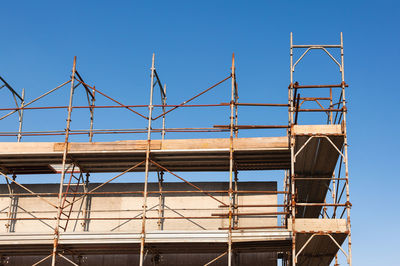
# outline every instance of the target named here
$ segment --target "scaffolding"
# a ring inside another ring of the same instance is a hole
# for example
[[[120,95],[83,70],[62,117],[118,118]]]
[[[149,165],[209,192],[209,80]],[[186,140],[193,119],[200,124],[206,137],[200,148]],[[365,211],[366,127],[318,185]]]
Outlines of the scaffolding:
[[[329,265],[334,257],[336,266],[339,259],[337,254],[339,250],[345,255],[348,265],[352,265],[351,256],[350,204],[347,149],[346,108],[344,69],[343,38],[341,33],[339,45],[294,45],[291,33],[290,38],[290,84],[288,88],[288,103],[240,103],[236,75],[235,56],[232,55],[231,69],[228,76],[180,104],[167,104],[167,91],[156,69],[154,53],[150,70],[150,96],[148,105],[127,105],[85,82],[77,67],[77,60],[74,56],[70,79],[29,102],[25,102],[25,89],[21,95],[0,76],[2,83],[12,94],[16,107],[0,108],[0,112],[8,112],[0,117],[1,120],[18,113],[18,131],[0,132],[0,137],[17,137],[17,144],[6,150],[18,150],[21,156],[29,156],[22,143],[23,136],[65,136],[64,143],[54,143],[58,154],[36,159],[47,160],[49,165],[59,164],[51,168],[38,164],[27,165],[24,160],[16,158],[9,164],[0,156],[0,173],[5,179],[9,192],[0,196],[10,198],[5,220],[8,234],[15,232],[15,224],[17,220],[54,221],[52,252],[32,265],[38,265],[48,260],[55,266],[58,257],[74,265],[79,265],[80,261],[70,256],[60,245],[60,238],[68,232],[68,226],[71,221],[80,221],[84,231],[88,231],[90,220],[135,220],[141,222],[138,247],[139,265],[144,265],[147,254],[153,252],[147,241],[149,232],[147,228],[149,221],[156,221],[158,230],[163,232],[165,220],[187,219],[218,219],[227,224],[217,229],[226,233],[226,247],[213,259],[203,265],[210,265],[224,257],[229,265],[239,265],[235,260],[235,252],[249,247],[242,247],[233,240],[240,233],[250,233],[254,231],[258,234],[275,230],[285,236],[278,241],[287,241],[273,250],[279,254],[283,265]],[[316,49],[324,51],[333,62],[338,65],[341,76],[341,84],[303,85],[293,79],[295,68],[308,53]],[[90,150],[102,143],[92,142],[95,134],[132,134],[144,133],[148,138],[129,143],[131,149],[140,150],[140,155],[129,161],[130,166],[121,165],[121,157],[109,157],[109,166],[102,166],[93,163],[97,158],[99,150]],[[166,116],[175,110],[191,107],[200,108],[220,107],[229,109],[229,124],[197,128],[167,128]],[[93,195],[125,194],[142,195],[142,208],[139,215],[126,217],[91,217],[90,203]],[[220,211],[207,216],[165,216],[165,195],[180,193],[202,194],[216,202]],[[285,170],[283,190],[238,190],[239,170],[273,170]],[[50,110],[67,109],[66,130],[36,131],[23,131],[24,110]],[[147,128],[113,129],[94,129],[94,115],[96,109],[117,109],[125,109],[147,122]],[[239,106],[277,108],[288,109],[288,125],[238,125]],[[207,190],[181,176],[178,171],[225,171],[229,173],[228,188],[223,190]],[[17,175],[30,174],[47,174],[56,173],[60,175],[58,193],[35,192],[25,185],[17,181]],[[36,197],[53,208],[56,217],[18,217],[18,198],[28,196]],[[132,171],[144,172],[143,191],[101,191],[105,186],[125,174]],[[280,139],[264,149],[260,147],[268,140],[258,141],[239,137],[239,130],[278,129],[287,131],[287,141],[282,144]],[[230,102],[214,104],[189,104],[194,100],[220,85],[230,82]],[[192,139],[184,139],[179,142],[165,138],[168,132],[196,133],[227,132],[230,138],[196,140],[202,144],[195,145]],[[67,106],[43,106],[33,107],[29,105],[68,85],[69,87],[69,101]],[[274,203],[240,204],[238,200],[240,195],[283,195],[282,202]],[[88,129],[71,130],[71,117],[74,109],[88,109],[90,118]],[[256,220],[263,216],[281,217],[281,225],[239,226],[238,219],[243,216]],[[190,190],[165,190],[165,174],[175,177],[190,187]],[[90,188],[89,175],[98,172],[120,172],[102,183]],[[317,125],[302,125],[299,121],[309,113],[322,113],[324,117]],[[73,104],[74,94],[78,87],[82,87],[87,97],[87,105],[77,106]],[[157,172],[158,190],[149,190],[149,172]],[[88,143],[78,144],[70,141],[71,135],[88,135]],[[94,105],[99,95],[113,102],[116,105]],[[76,203],[81,203],[83,207],[80,217],[71,217]],[[158,204],[154,207],[148,207],[148,197],[153,194],[158,196]],[[188,162],[186,149],[195,154],[199,161],[195,163]],[[317,91],[328,91],[325,97],[303,96]],[[169,159],[163,159],[161,151],[169,144],[172,148],[168,152]],[[155,89],[160,91],[160,104],[154,104]],[[153,128],[152,123],[161,118],[161,128]],[[262,242],[248,241],[262,249],[266,238]],[[336,59],[333,53],[335,49],[340,49],[340,59]],[[197,148],[214,144],[215,150]],[[160,133],[161,139],[152,139],[152,133]],[[159,108],[162,114],[154,115],[153,108]],[[303,107],[309,104],[316,104],[317,108]],[[347,253],[342,245],[347,238]],[[57,197],[57,202],[50,201],[48,197]],[[139,108],[147,108],[149,113],[145,114]],[[155,208],[157,215],[148,215]],[[15,192],[16,187],[25,192]],[[84,161],[80,155],[86,152]],[[218,195],[223,194],[227,197],[222,199]],[[298,58],[296,51],[302,52]],[[258,210],[249,212],[252,207]]]
[[[314,238],[319,237],[329,238],[343,253],[351,266],[351,245],[350,212],[351,205],[349,196],[347,139],[346,120],[347,111],[345,93],[346,84],[344,76],[344,61],[343,36],[341,32],[340,37],[340,44],[330,45],[293,45],[293,35],[290,36],[290,74],[289,97],[289,122],[291,126],[289,130],[289,140],[291,155],[291,166],[286,181],[286,188],[289,193],[286,202],[291,202],[291,218],[293,236],[292,241],[292,265],[297,265],[299,257]],[[341,77],[341,84],[327,85],[301,85],[294,81],[295,68],[307,54],[314,50],[322,50],[338,66]],[[337,175],[335,172],[336,162],[333,166],[333,171],[331,176],[321,172],[315,174],[305,171],[298,170],[301,162],[298,162],[299,153],[306,152],[306,147],[312,145],[312,142],[316,142],[318,146],[327,145],[334,149],[340,158]],[[333,219],[346,217],[346,232],[348,243],[348,253],[344,251],[330,232],[313,230],[309,230],[306,241],[299,244],[296,236],[306,233],[296,231],[296,218],[313,217],[318,215],[325,219]],[[327,125],[340,125],[340,130],[336,132],[304,132],[297,134],[295,128],[298,122],[298,112],[324,112],[327,116]],[[301,97],[300,91],[308,89],[320,90],[329,89],[329,97]],[[305,185],[311,187],[315,185],[319,186],[319,191],[330,190],[332,199],[329,198],[326,192],[309,199],[310,192],[304,190]],[[320,109],[305,109],[300,107],[307,102],[315,102]],[[332,54],[335,49],[340,49],[340,59],[336,59]],[[332,89],[338,89],[340,92],[339,97],[334,98]],[[320,101],[329,101],[329,108],[324,108]],[[345,176],[341,177],[342,169],[342,163],[344,164]],[[296,59],[294,54],[300,49],[300,56]],[[339,216],[338,211],[340,207],[344,209]],[[346,191],[344,201],[342,197],[344,190]],[[344,182],[340,188],[340,181]],[[330,214],[326,208],[330,208]],[[337,254],[335,257],[337,265]]]

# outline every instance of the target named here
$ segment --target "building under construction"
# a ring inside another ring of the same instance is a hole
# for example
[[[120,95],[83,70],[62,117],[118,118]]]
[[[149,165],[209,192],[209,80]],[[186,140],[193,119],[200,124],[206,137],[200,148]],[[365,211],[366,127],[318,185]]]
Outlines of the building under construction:
[[[1,76],[2,94],[6,89],[13,106],[0,109],[0,120],[16,118],[16,130],[2,129],[0,144],[0,173],[4,181],[0,186],[0,234],[1,265],[249,265],[333,265],[352,264],[348,162],[346,123],[346,108],[343,42],[342,34],[338,45],[295,45],[291,34],[290,47],[290,78],[288,89],[288,101],[284,103],[240,103],[234,55],[227,76],[182,103],[167,104],[167,91],[156,66],[153,54],[149,87],[150,101],[148,105],[130,105],[122,100],[109,96],[93,85],[85,82],[74,57],[71,77],[58,86],[31,100],[12,86],[12,82]],[[294,77],[295,69],[302,59],[315,50],[322,50],[339,69],[336,84],[303,84],[301,76]],[[226,123],[207,127],[167,127],[168,117],[172,112],[183,112],[191,108],[207,109],[218,108],[226,110]],[[63,109],[68,116],[63,130],[24,131],[24,113],[39,110],[46,112]],[[97,129],[93,126],[98,109],[111,111],[120,109],[143,120],[142,128],[129,128]],[[276,108],[288,113],[288,118],[279,125],[238,123],[241,107],[256,111],[261,108]],[[222,85],[229,86],[228,102],[199,104],[202,95]],[[281,184],[267,180],[241,180],[241,173],[260,173],[276,169],[282,173]],[[63,89],[69,91],[68,106],[49,106],[46,97]],[[86,110],[90,118],[86,129],[73,129],[74,110]],[[83,91],[88,105],[75,105],[77,89]],[[57,182],[37,184],[31,180],[51,175]],[[211,182],[210,172],[218,172],[226,178],[224,182]],[[194,183],[189,176],[195,172],[203,172],[204,181]],[[129,182],[118,182],[124,175],[135,174],[143,177]],[[241,132],[253,131],[256,137],[241,137]],[[268,130],[282,132],[274,136],[259,133]],[[126,140],[112,139],[121,133],[131,137]],[[99,99],[109,101],[112,105],[98,105]],[[57,136],[61,139],[57,142],[42,141]],[[182,133],[182,138],[168,138],[172,134]],[[81,136],[82,140],[75,142],[71,141],[72,136]],[[96,180],[95,175],[102,175],[101,182]],[[217,132],[223,137],[213,137]]]

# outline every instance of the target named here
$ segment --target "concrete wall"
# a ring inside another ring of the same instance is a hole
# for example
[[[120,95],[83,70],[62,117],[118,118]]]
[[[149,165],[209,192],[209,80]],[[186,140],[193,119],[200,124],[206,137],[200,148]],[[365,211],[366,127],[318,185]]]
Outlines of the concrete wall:
[[[143,201],[141,194],[123,194],[124,191],[143,191],[143,183],[110,183],[98,190],[102,192],[115,192],[115,194],[107,195],[94,195],[76,202],[73,206],[71,214],[72,219],[84,217],[86,204],[90,218],[128,218],[115,220],[89,220],[86,224],[81,220],[70,220],[67,228],[69,232],[76,231],[105,232],[109,231],[120,232],[140,232],[142,220],[128,219],[129,218],[141,218]],[[202,193],[189,193],[197,190],[185,183],[164,183],[163,191],[187,191],[187,193],[163,194],[163,203],[161,208],[164,213],[164,217],[212,217],[212,214],[227,213],[228,208],[221,208],[221,203]],[[20,220],[14,221],[0,220],[0,232],[12,231],[21,233],[26,232],[38,233],[45,232],[54,232],[55,220],[57,210],[52,206],[37,197],[31,196],[17,196],[14,202],[15,218],[48,218],[40,220]],[[162,230],[217,230],[222,227],[228,227],[228,218],[222,218],[212,219],[208,218],[200,219],[163,219]],[[278,222],[276,216],[257,215],[259,216],[239,216],[238,227],[275,226]],[[251,194],[238,194],[238,204],[277,204],[277,196],[273,194],[266,194],[259,192]],[[276,182],[239,182],[237,190],[266,191],[276,190]],[[147,217],[153,217],[158,218],[159,202],[159,193],[148,195],[148,209]],[[58,193],[59,186],[55,184],[34,184],[25,186],[31,190],[38,193]],[[228,182],[199,182],[194,184],[204,190],[228,190]],[[0,218],[7,218],[11,199],[7,196],[1,196],[0,201]],[[259,207],[255,208],[241,208],[238,213],[261,212],[275,212],[277,207]],[[146,224],[146,230],[151,231],[158,230],[158,219],[149,219]],[[225,203],[229,202],[227,193],[211,193],[215,198]],[[41,196],[54,204],[58,203],[55,195]],[[148,191],[158,191],[158,183],[150,183]],[[0,186],[1,194],[8,193],[8,188],[4,184]],[[13,188],[16,193],[25,193],[25,191],[14,184]],[[98,185],[93,183],[88,186],[89,191]],[[70,208],[66,208],[63,212],[68,213]],[[68,197],[67,201],[72,201],[73,197]],[[65,219],[60,225],[65,226]],[[79,192],[84,188],[80,187]]]

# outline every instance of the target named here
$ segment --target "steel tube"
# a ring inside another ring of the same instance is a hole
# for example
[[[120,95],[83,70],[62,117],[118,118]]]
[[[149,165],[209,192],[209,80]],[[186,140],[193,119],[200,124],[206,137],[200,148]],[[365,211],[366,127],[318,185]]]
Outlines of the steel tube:
[[[22,137],[21,133],[23,124],[23,117],[24,111],[23,109],[19,112],[19,126],[18,131],[17,142],[20,142]],[[22,109],[24,105],[25,103],[25,89],[22,89],[22,96],[21,107]]]
[[[273,229],[286,228],[286,226],[254,226],[250,227],[232,227],[232,230],[238,230],[255,229]],[[230,228],[226,227],[220,227],[219,230],[227,230]]]
[[[52,266],[55,266],[56,262],[56,256],[58,244],[59,236],[59,232],[60,218],[62,210],[61,206],[63,187],[66,170],[65,168],[68,150],[69,136],[70,124],[71,120],[72,106],[74,90],[74,86],[76,67],[76,57],[75,55],[73,62],[72,74],[71,79],[71,83],[69,99],[69,105],[67,118],[67,122],[65,136],[65,143],[63,152],[62,167],[62,174],[61,172],[59,191],[57,208],[58,206],[56,224],[54,230],[54,238],[52,258]]]
[[[311,44],[309,45],[291,45],[292,48],[312,48],[316,47],[325,48],[342,48],[342,46],[340,45],[328,45],[324,44],[320,45]]]
[[[73,109],[104,109],[111,108],[109,109],[118,108],[148,108],[148,105],[102,105],[98,106],[86,105],[80,106],[73,106]],[[229,107],[230,103],[221,103],[219,104],[187,104],[183,105],[179,104],[174,105],[170,104],[169,105],[165,104],[157,105],[158,104],[153,105],[154,108],[177,107],[187,108],[196,107]],[[0,111],[8,111],[29,110],[36,110],[59,109],[68,109],[68,106],[40,106],[36,107],[20,107],[0,108]],[[238,106],[263,107],[288,107],[288,104],[279,104],[257,103],[236,103],[233,105]]]
[[[0,79],[4,84],[12,93],[13,95],[17,96],[20,100],[21,102],[25,100],[22,99],[24,98],[20,96],[6,81],[0,76]]]
[[[350,202],[349,182],[348,177],[349,179],[348,160],[348,152],[347,129],[347,115],[345,111],[343,114],[343,119],[344,141],[344,154],[345,156],[343,160],[345,165],[345,171],[346,185],[346,202]],[[341,67],[342,89],[342,94],[341,94],[343,102],[343,109],[346,109],[345,86],[346,87],[344,72],[344,61],[343,38],[343,34],[341,31],[340,35],[341,43]],[[346,208],[347,212],[347,219],[346,219],[348,235],[348,252],[347,261],[350,266],[352,265],[351,233],[350,211],[351,207],[349,203]],[[334,242],[337,242],[332,238]],[[346,253],[342,250],[345,255]],[[339,246],[340,250],[342,248]]]
[[[346,180],[346,178],[322,178],[316,177],[306,178],[300,177],[296,177],[295,180],[308,180],[312,181],[327,180]]]
[[[291,128],[293,123],[294,107],[294,102],[293,87],[294,89],[293,78],[294,69],[293,62],[293,35],[291,32],[290,37],[290,76],[289,99],[290,106],[289,111],[289,124],[290,128],[288,131],[289,143],[291,155],[291,164],[290,171],[291,185],[290,196],[291,210],[292,228],[293,232],[292,239],[292,266],[296,265],[296,235],[295,226],[296,206],[295,197],[296,199],[295,190],[295,179],[294,181],[295,173],[295,163],[296,158],[295,153],[295,138],[292,133]]]
[[[290,126],[284,125],[237,125],[233,125],[232,128],[239,129],[272,129],[283,128],[287,128]],[[214,125],[214,128],[228,129],[232,127],[229,125]]]
[[[245,205],[236,204],[232,206],[234,207],[232,208],[238,208],[247,207],[245,208],[252,207],[285,207],[288,205],[282,204],[261,204]],[[230,206],[219,205],[218,207],[221,208],[228,207]]]
[[[252,213],[219,213],[211,214],[211,216],[225,217],[234,216],[254,216],[275,215],[285,215],[290,213],[288,212],[254,212]]]
[[[155,72],[155,55],[154,52],[152,57],[151,76],[150,97],[149,110],[148,121],[147,144],[146,151],[145,172],[145,176],[143,196],[143,207],[142,228],[141,235],[140,258],[139,266],[143,266],[144,262],[144,249],[146,233],[146,222],[147,200],[147,196],[148,178],[150,163],[151,141],[151,127],[152,117],[153,105],[152,107],[153,101],[154,78]]]
[[[322,85],[299,85],[293,84],[294,88],[302,89],[321,88],[342,88],[342,84],[332,84],[328,85],[330,84]],[[348,84],[345,84],[345,87],[348,87]]]
[[[88,192],[63,192],[63,195],[107,195],[118,194],[116,195],[123,194],[143,194],[143,191],[108,191],[96,192],[94,191],[125,173],[133,168],[132,166],[131,168],[104,183],[100,185]],[[220,194],[229,192],[229,190],[203,190],[183,190],[169,191],[163,190],[162,193],[165,194],[184,194],[189,193],[187,194],[194,193],[216,193]],[[234,192],[240,194],[287,194],[287,191],[275,191],[253,190],[239,190]],[[14,193],[15,196],[32,196],[30,195],[39,196],[54,196],[59,194],[57,193],[45,193],[47,192],[37,193],[34,192],[30,193]],[[159,194],[159,191],[148,191],[147,194]],[[133,166],[136,167],[144,163],[143,161]],[[9,196],[9,194],[2,193],[0,196]],[[228,205],[222,205],[220,206],[228,207]]]
[[[137,216],[133,217],[93,217],[87,218],[83,217],[79,218],[60,218],[60,221],[75,220],[128,220],[142,220],[144,216],[135,217]],[[213,216],[164,216],[163,219],[221,219],[221,217]],[[57,220],[57,217],[17,217],[15,218],[0,218],[0,220]],[[154,220],[158,220],[159,219],[158,215],[153,217],[146,217],[146,219]]]
[[[234,204],[233,199],[233,168],[234,160],[233,156],[234,150],[233,144],[234,128],[234,109],[235,97],[234,93],[235,83],[235,58],[233,53],[232,55],[231,79],[231,91],[230,114],[230,140],[229,173],[229,206],[228,210],[229,212],[227,216],[229,220],[228,223],[229,228],[228,237],[228,266],[231,266],[232,262],[232,218],[233,214],[232,205]]]
[[[341,108],[343,109],[334,109],[328,108],[330,109],[300,109],[296,111],[301,112],[325,112],[329,111],[334,112],[342,112],[346,109]]]

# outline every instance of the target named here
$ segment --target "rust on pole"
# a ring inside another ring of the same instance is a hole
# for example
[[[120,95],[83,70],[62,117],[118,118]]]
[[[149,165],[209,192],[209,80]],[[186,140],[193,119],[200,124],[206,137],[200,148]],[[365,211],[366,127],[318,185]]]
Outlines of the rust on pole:
[[[165,136],[166,130],[165,132],[166,123],[165,108],[167,97],[166,84],[164,84],[164,86],[162,96],[162,111],[164,114],[162,120],[162,132],[161,130],[162,140],[166,139],[165,138]]]
[[[54,239],[52,257],[52,266],[55,266],[56,260],[56,256],[59,238],[60,237],[59,232],[60,218],[62,210],[61,208],[61,204],[63,192],[63,187],[66,170],[66,163],[68,151],[69,141],[69,135],[71,119],[72,108],[74,89],[74,85],[76,69],[76,55],[73,61],[72,73],[71,78],[71,83],[69,101],[68,109],[67,122],[65,132],[65,137],[62,164],[62,174],[61,172],[59,191],[57,208],[58,206],[56,224],[54,230]]]
[[[348,177],[349,179],[348,160],[348,152],[347,129],[347,112],[343,112],[343,119],[342,124],[343,122],[344,140],[344,154],[345,174],[346,182],[345,180],[346,192],[346,202],[350,202],[349,182]],[[341,43],[340,47],[341,55],[341,70],[340,68],[342,83],[342,90],[341,92],[343,109],[346,110],[346,103],[345,90],[346,86],[344,72],[344,57],[343,38],[343,34],[341,31],[340,35]],[[351,240],[351,233],[350,212],[351,206],[349,203],[346,208],[347,212],[347,219],[346,219],[348,235],[348,252],[347,261],[350,266],[352,265]]]
[[[146,227],[146,220],[147,202],[147,198],[148,194],[147,191],[148,183],[148,179],[150,163],[151,141],[151,127],[152,117],[153,105],[152,107],[153,101],[153,96],[155,68],[155,54],[153,53],[152,59],[151,74],[150,97],[149,109],[148,122],[147,143],[146,150],[145,173],[144,189],[143,196],[143,205],[142,226],[141,237],[140,254],[140,258],[139,265],[142,266],[144,265],[144,251],[145,247]]]
[[[158,230],[163,230],[163,226],[164,218],[163,220],[164,212],[164,201],[165,201],[163,193],[163,187],[164,175],[164,171],[157,171],[158,177],[159,194],[158,213],[158,223],[157,221]]]
[[[296,264],[296,237],[295,218],[296,214],[295,197],[295,162],[295,138],[291,129],[293,124],[294,102],[293,87],[294,89],[293,71],[294,73],[293,58],[293,35],[294,34],[290,33],[290,76],[289,99],[289,124],[290,128],[288,132],[291,158],[291,165],[289,173],[290,173],[291,184],[290,193],[291,216],[292,224],[292,252],[291,256],[292,260],[292,265],[295,266]]]
[[[89,136],[89,142],[92,142],[93,138],[93,133],[94,119],[94,115],[95,97],[95,89],[93,89],[92,92],[92,97],[89,104],[90,104],[90,119]],[[93,87],[95,88],[94,85]]]
[[[233,53],[232,55],[231,78],[231,92],[230,115],[230,130],[229,167],[229,198],[228,229],[229,227],[228,236],[228,266],[232,266],[232,229],[233,225],[232,220],[233,210],[232,206],[234,205],[233,198],[233,182],[234,152],[233,142],[234,134],[234,126],[235,98],[236,100],[235,93],[235,57]]]
[[[25,103],[25,90],[23,87],[22,92],[21,98],[22,97],[20,108],[22,108],[21,109],[19,113],[19,123],[18,134],[17,141],[20,142],[22,137],[21,132],[22,132],[23,120],[23,116],[24,112],[23,108]]]

